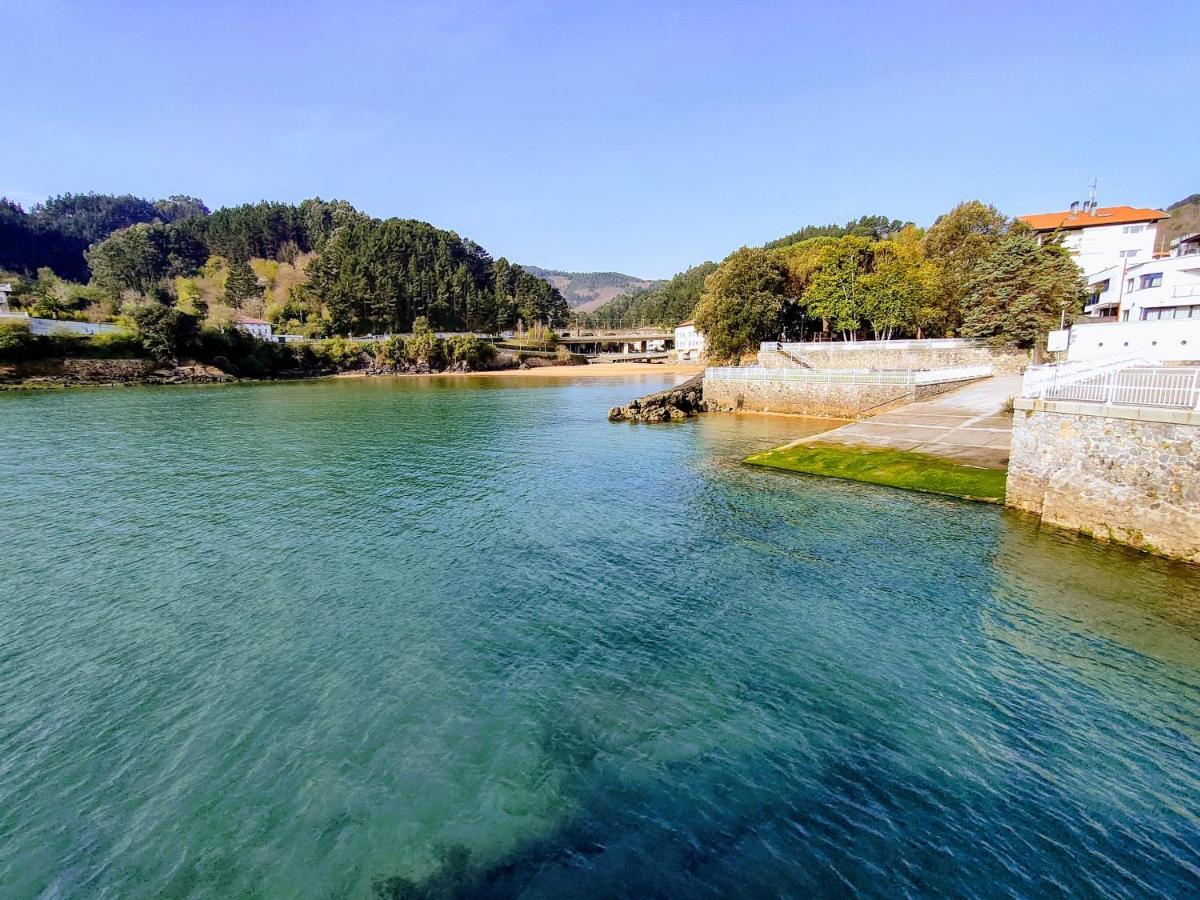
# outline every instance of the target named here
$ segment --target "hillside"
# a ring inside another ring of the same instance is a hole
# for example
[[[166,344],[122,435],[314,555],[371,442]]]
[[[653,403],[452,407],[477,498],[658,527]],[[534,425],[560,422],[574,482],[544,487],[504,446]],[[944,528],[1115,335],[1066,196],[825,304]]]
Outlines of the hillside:
[[[543,279],[560,292],[571,308],[584,312],[591,312],[620,295],[656,288],[667,282],[660,280],[647,280],[616,272],[569,272],[558,270],[548,270],[535,266],[523,265],[523,270]]]
[[[1160,249],[1167,249],[1171,240],[1185,234],[1200,232],[1200,193],[1195,193],[1167,207],[1165,211],[1172,217],[1158,224],[1158,240]]]

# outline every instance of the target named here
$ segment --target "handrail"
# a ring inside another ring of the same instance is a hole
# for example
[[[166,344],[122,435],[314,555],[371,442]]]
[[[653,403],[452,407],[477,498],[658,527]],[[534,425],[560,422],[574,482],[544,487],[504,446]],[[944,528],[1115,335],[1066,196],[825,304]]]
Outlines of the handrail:
[[[990,377],[993,371],[991,366],[962,367],[930,370],[832,369],[772,368],[760,366],[739,367],[708,367],[705,372],[705,378],[727,381],[764,381],[821,384],[888,384],[913,386]]]

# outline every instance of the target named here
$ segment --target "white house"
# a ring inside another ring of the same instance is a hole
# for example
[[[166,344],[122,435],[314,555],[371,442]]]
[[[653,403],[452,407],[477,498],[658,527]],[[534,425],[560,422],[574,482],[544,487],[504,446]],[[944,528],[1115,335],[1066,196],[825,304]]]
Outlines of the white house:
[[[1117,318],[1122,322],[1167,319],[1200,319],[1200,254],[1155,258],[1141,263],[1117,265],[1094,274],[1088,279],[1092,297],[1085,310],[1096,317]]]
[[[273,327],[271,323],[260,319],[239,315],[236,320],[236,327],[250,334],[254,337],[266,341],[273,341]]]
[[[1169,216],[1160,210],[1122,206],[1098,208],[1090,203],[1074,203],[1068,211],[1021,216],[1020,220],[1035,229],[1042,240],[1061,234],[1063,245],[1071,254],[1091,283],[1100,284],[1107,278],[1110,282],[1108,289],[1096,292],[1106,295],[1104,303],[1095,298],[1084,310],[1087,315],[1099,317],[1113,317],[1118,313],[1109,293],[1125,267],[1143,263],[1154,258],[1157,235],[1157,223]]]
[[[1200,254],[1200,232],[1183,235],[1172,240],[1170,244],[1170,256],[1183,256]]]
[[[686,321],[676,326],[674,330],[674,344],[677,358],[681,360],[690,360],[699,359],[706,351],[706,342],[702,333],[697,331],[693,321]]]
[[[0,283],[0,313],[5,313],[9,312],[9,301],[12,291],[12,287],[11,283]]]

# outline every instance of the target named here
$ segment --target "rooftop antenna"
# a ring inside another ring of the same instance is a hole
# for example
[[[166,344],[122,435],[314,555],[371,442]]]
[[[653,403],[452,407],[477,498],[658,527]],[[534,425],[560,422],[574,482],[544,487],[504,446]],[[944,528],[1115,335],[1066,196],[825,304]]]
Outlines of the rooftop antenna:
[[[1089,205],[1093,214],[1095,213],[1096,205],[1096,195],[1098,182],[1098,178],[1094,177],[1090,185]]]

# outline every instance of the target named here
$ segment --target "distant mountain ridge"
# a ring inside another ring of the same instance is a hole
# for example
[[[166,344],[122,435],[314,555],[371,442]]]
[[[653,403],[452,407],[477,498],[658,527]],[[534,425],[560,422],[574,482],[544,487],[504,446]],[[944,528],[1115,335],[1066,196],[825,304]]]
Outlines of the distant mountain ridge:
[[[1166,207],[1165,211],[1170,215],[1169,219],[1158,223],[1157,238],[1159,249],[1166,250],[1171,240],[1185,234],[1200,232],[1200,193],[1195,193]]]
[[[652,289],[664,285],[666,280],[648,280],[616,272],[571,272],[545,269],[530,265],[521,265],[525,271],[544,280],[557,289],[572,309],[584,312],[591,312],[618,296],[632,292]]]

